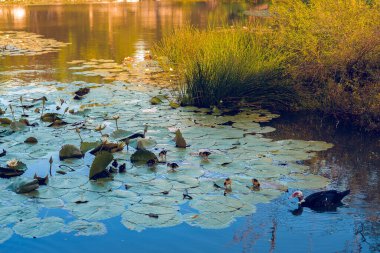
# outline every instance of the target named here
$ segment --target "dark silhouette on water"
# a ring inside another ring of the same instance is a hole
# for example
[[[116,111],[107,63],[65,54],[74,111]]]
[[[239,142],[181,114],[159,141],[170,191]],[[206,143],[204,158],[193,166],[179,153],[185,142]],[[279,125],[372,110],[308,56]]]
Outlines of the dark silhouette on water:
[[[299,202],[298,203],[298,208],[290,212],[294,215],[302,215],[303,207],[307,207],[315,211],[320,212],[332,211],[336,211],[337,207],[343,206],[341,200],[350,193],[350,189],[342,192],[339,192],[335,190],[330,190],[328,191],[323,191],[314,193],[305,198],[304,197],[302,191],[296,191],[288,198],[298,198]]]

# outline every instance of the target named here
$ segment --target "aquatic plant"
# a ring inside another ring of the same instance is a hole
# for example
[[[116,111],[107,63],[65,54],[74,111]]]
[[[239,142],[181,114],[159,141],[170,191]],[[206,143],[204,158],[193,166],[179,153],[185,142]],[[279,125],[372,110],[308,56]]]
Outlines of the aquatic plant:
[[[0,158],[0,163],[6,162],[11,156],[24,162],[40,176],[48,170],[52,175],[46,185],[41,185],[37,190],[23,194],[17,194],[6,186],[15,179],[0,179],[0,201],[7,204],[0,206],[0,223],[11,230],[1,228],[4,233],[0,233],[0,242],[7,240],[14,232],[24,237],[42,237],[61,231],[88,234],[105,234],[105,225],[98,221],[120,216],[122,224],[128,228],[140,231],[149,228],[174,226],[184,222],[204,228],[221,228],[229,226],[235,218],[252,214],[257,203],[267,202],[279,196],[287,187],[306,188],[322,188],[330,181],[322,176],[310,174],[306,165],[300,165],[301,161],[314,157],[317,151],[329,149],[332,145],[324,142],[292,140],[275,141],[264,137],[260,133],[274,131],[270,126],[262,127],[259,122],[267,122],[279,116],[264,110],[254,111],[245,109],[236,114],[222,116],[224,111],[186,107],[181,107],[174,111],[167,100],[151,109],[150,98],[159,94],[157,90],[136,91],[133,84],[116,82],[108,86],[92,84],[98,95],[94,100],[84,99],[79,102],[81,106],[72,114],[66,115],[65,120],[68,124],[64,127],[52,128],[40,121],[40,114],[31,114],[28,120],[41,123],[34,126],[25,126],[28,131],[11,132],[9,125],[2,125],[2,148],[7,150],[6,156]],[[113,153],[104,151],[105,144],[100,142],[98,133],[92,130],[99,125],[108,125],[104,120],[104,112],[111,114],[120,112],[119,129],[106,128],[108,145],[112,144]],[[49,94],[49,101],[55,101],[59,98],[72,96],[73,89],[78,83],[53,83],[54,87],[58,86],[64,88]],[[70,222],[58,217],[39,218],[40,208],[58,208],[66,210],[73,218]],[[10,101],[19,98],[12,91],[23,85],[16,82],[2,83],[5,99]],[[186,138],[186,150],[176,148],[173,138],[178,128]],[[232,180],[231,192],[223,196],[225,190],[213,188],[213,181],[222,186],[227,176]],[[48,104],[43,119],[50,122],[56,120],[55,109]],[[176,171],[168,170],[167,162],[159,163],[157,156],[163,149],[168,152],[167,160]],[[248,188],[254,176],[264,182],[258,191],[253,191]],[[68,144],[79,144],[78,137],[71,130],[81,128],[81,148]],[[31,135],[38,137],[38,143],[31,145],[23,142]],[[108,166],[115,158],[120,165],[119,170],[109,170]],[[207,162],[199,157],[199,151],[211,153]],[[180,205],[189,204],[195,212],[183,210]],[[148,160],[154,160],[154,170],[147,165]],[[38,87],[50,87],[45,82],[34,85]],[[130,145],[128,153],[123,146],[127,141]],[[22,113],[19,109],[15,114],[16,119]],[[125,97],[129,98],[127,108],[125,104]],[[99,147],[99,152],[89,155]],[[112,176],[113,180],[103,178]],[[276,184],[283,187],[271,187]],[[36,96],[44,95],[38,92]]]
[[[237,23],[230,27],[226,25],[222,27],[211,26],[207,29],[203,30],[189,26],[181,27],[166,35],[154,48],[157,58],[169,73],[172,66],[179,77],[178,84],[182,104],[191,104],[204,107],[215,106],[251,106],[281,110],[315,110],[330,114],[337,118],[337,122],[343,122],[356,125],[367,130],[380,130],[379,91],[380,37],[378,33],[380,25],[380,5],[374,1],[317,1],[279,0],[272,3],[269,10],[270,16],[260,21],[248,23]]]
[[[233,27],[214,28],[210,27],[204,31],[189,26],[176,29],[173,33],[165,37],[154,49],[154,53],[168,58],[167,68],[172,65],[176,65],[177,72],[181,77],[179,85],[182,103],[206,107],[213,105],[224,106],[239,103],[261,106],[291,107],[296,101],[292,87],[286,83],[282,82],[285,56],[282,51],[274,51],[272,46],[266,44],[266,39],[254,32],[238,25]]]

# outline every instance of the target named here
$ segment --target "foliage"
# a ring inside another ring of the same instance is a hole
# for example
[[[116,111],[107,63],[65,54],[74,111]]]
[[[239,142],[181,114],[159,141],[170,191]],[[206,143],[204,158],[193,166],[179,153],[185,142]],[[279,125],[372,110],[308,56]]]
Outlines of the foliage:
[[[346,120],[355,120],[357,124],[368,129],[379,129],[380,119],[380,100],[379,95],[380,89],[379,70],[380,62],[380,7],[375,0],[370,4],[366,1],[346,1],[342,0],[310,1],[306,4],[301,1],[287,0],[274,1],[271,12],[274,13],[274,18],[270,20],[269,25],[275,27],[274,31],[277,35],[277,43],[284,51],[288,52],[288,56],[286,69],[302,101],[302,108],[321,110]]]
[[[157,54],[166,56],[169,60],[169,64],[175,64],[174,69],[178,69],[181,76],[180,91],[183,103],[187,103],[205,107],[212,105],[229,104],[245,100],[250,103],[263,104],[268,106],[277,105],[289,106],[295,99],[291,87],[279,82],[283,77],[284,55],[265,46],[266,42],[254,32],[249,31],[244,27],[239,26],[231,28],[227,27],[219,28],[210,28],[204,31],[189,26],[175,30],[171,35],[165,37],[154,49]]]
[[[113,158],[113,157],[112,153],[105,151],[100,151],[96,156],[92,164],[90,169],[89,178],[92,179],[105,170],[106,170],[107,166],[112,162]]]
[[[167,62],[160,58],[162,62],[178,71],[180,78],[180,91],[182,102],[200,106],[221,105],[239,102],[242,106],[247,104],[265,107],[273,107],[277,109],[318,110],[331,114],[341,119],[368,129],[380,129],[380,83],[379,78],[380,74],[380,8],[377,2],[333,0],[320,1],[278,0],[273,2],[270,8],[271,18],[246,24],[236,24],[232,27],[210,27],[204,31],[189,26],[174,30],[172,34],[166,35],[161,42],[157,44],[154,50],[157,55],[167,57]]]

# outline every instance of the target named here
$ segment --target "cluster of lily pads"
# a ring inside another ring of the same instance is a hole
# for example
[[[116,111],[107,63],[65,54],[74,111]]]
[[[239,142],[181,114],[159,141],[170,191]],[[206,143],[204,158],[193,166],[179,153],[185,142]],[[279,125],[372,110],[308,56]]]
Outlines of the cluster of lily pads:
[[[125,57],[122,63],[118,63],[113,60],[105,59],[92,59],[87,61],[83,60],[74,60],[67,63],[73,66],[68,68],[72,70],[74,75],[86,77],[101,77],[103,81],[120,81],[129,82],[158,85],[166,87],[170,85],[170,79],[176,79],[172,72],[168,73],[164,72],[157,61],[152,58],[148,51],[146,51],[143,60],[135,57]]]
[[[149,228],[166,227],[178,225],[184,222],[192,226],[217,229],[227,227],[238,217],[253,214],[256,204],[268,202],[276,198],[289,188],[319,188],[327,186],[329,179],[311,174],[302,162],[315,156],[317,152],[331,148],[331,144],[319,141],[285,140],[275,141],[262,135],[276,129],[259,124],[280,116],[264,110],[243,109],[238,111],[171,106],[172,96],[168,90],[117,81],[105,84],[89,83],[78,81],[69,83],[53,82],[33,82],[26,84],[19,80],[0,83],[1,96],[0,101],[0,152],[7,151],[0,158],[0,167],[9,170],[17,168],[22,174],[9,178],[0,179],[0,242],[8,240],[14,232],[24,237],[43,237],[59,232],[72,232],[78,235],[98,235],[106,233],[107,229],[101,221],[114,217],[121,217],[121,223],[129,229],[140,231]],[[42,208],[59,208],[66,211],[76,219],[68,223],[61,217],[40,217],[39,213]],[[32,177],[43,179],[48,175],[48,180],[34,190],[29,187],[37,186]],[[231,190],[227,194],[223,189],[223,183],[227,177],[232,181]],[[259,190],[252,191],[252,177],[262,182]],[[207,159],[199,155],[201,150],[208,150],[210,154]],[[80,89],[86,89],[90,91],[74,99]],[[179,166],[174,170],[168,169],[167,163],[175,163]],[[125,170],[118,170],[116,164],[125,166]],[[108,62],[102,60],[95,63],[103,64]],[[158,155],[165,150],[165,157]]]
[[[41,35],[36,34],[23,31],[0,31],[0,56],[10,56],[25,55],[30,56],[35,55],[39,55],[60,50],[61,47],[66,47],[67,43],[60,42],[53,39],[49,39],[45,38]]]

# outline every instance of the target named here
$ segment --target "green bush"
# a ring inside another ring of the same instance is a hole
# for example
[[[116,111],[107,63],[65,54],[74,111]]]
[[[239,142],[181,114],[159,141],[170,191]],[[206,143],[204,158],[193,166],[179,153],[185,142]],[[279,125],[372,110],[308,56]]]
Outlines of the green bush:
[[[240,25],[235,27],[211,28],[204,31],[188,26],[175,30],[171,35],[164,38],[154,49],[156,54],[167,56],[172,67],[181,75],[180,82],[180,92],[183,101],[199,106],[205,107],[222,104],[227,105],[243,101],[248,103],[266,106],[277,106],[286,107],[291,105],[296,98],[291,86],[282,82],[285,55],[266,46],[266,39],[249,30],[249,28]]]
[[[188,26],[178,29],[166,36],[154,49],[155,54],[168,57],[168,63],[179,75],[179,84],[182,101],[199,106],[220,105],[221,101],[226,105],[241,103],[279,109],[317,110],[333,115],[340,120],[354,124],[369,130],[380,130],[380,7],[377,1],[353,0],[311,0],[307,1],[295,0],[273,0],[270,9],[270,17],[250,24],[237,24],[232,27],[212,28],[201,30]]]

